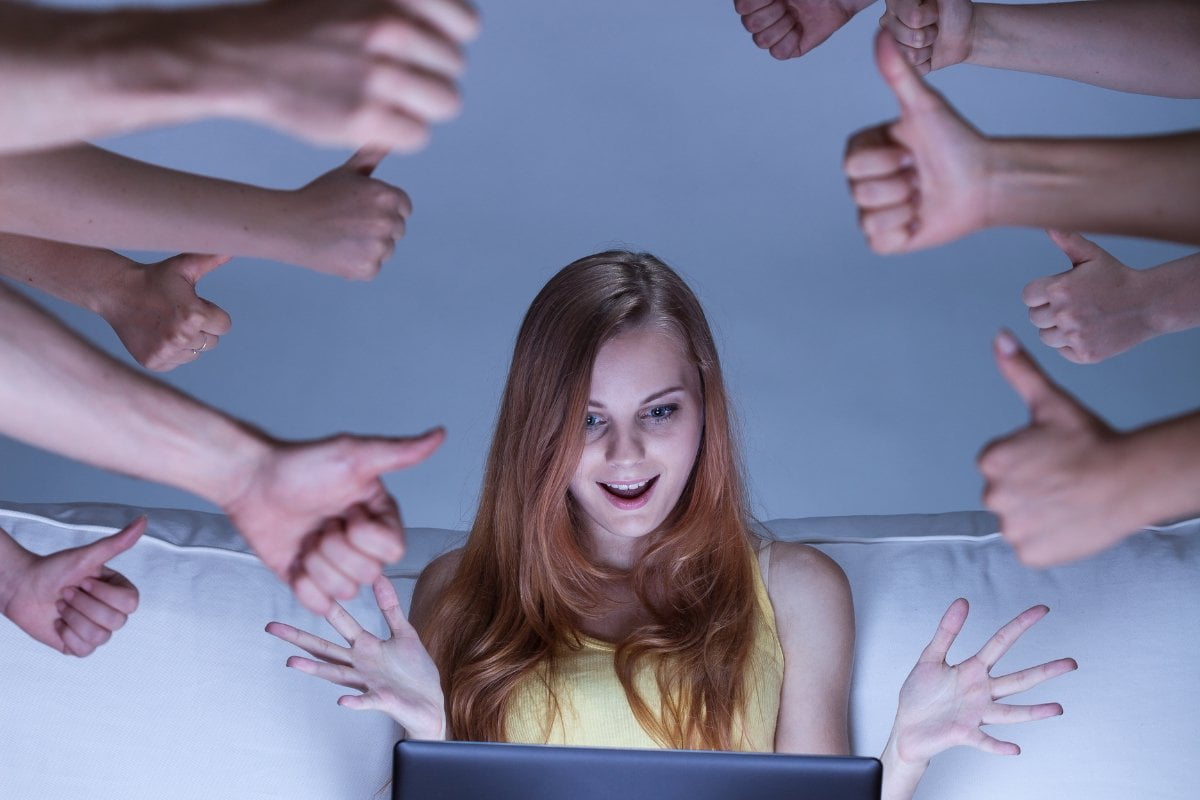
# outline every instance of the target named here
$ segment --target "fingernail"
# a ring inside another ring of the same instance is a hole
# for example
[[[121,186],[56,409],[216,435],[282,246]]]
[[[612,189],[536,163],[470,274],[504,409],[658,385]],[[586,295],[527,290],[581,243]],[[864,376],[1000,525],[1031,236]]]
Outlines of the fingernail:
[[[83,580],[80,585],[81,589],[86,592],[91,592],[94,588],[94,584],[93,579],[89,578]]]
[[[76,594],[76,591],[74,587],[68,587],[63,590],[63,598],[68,602],[74,598]]]
[[[911,151],[905,150],[902,154],[899,161],[900,166],[905,167],[910,167],[915,164],[915,160]]]
[[[1003,356],[1010,357],[1016,354],[1020,348],[1019,343],[1010,331],[1006,329],[1001,329],[996,335],[994,342],[997,349]]]

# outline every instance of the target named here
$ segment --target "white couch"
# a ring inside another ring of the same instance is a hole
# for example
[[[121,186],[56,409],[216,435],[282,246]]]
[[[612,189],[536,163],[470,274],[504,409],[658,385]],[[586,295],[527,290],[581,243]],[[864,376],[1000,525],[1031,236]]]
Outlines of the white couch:
[[[998,673],[1062,656],[1075,656],[1081,669],[1013,700],[1018,702],[1061,701],[1064,717],[1000,729],[997,735],[1020,743],[1023,755],[1006,759],[959,748],[936,759],[918,796],[959,800],[1062,798],[1170,800],[1200,796],[1196,769],[1200,762],[1200,519],[1139,534],[1105,555],[1067,567],[1038,572],[1020,567],[985,513],[779,520],[767,524],[777,537],[812,541],[843,566],[854,588],[859,642],[852,693],[853,750],[877,755],[889,730],[898,688],[950,600],[968,596],[973,611],[951,657],[960,660],[974,651],[994,629],[1028,605],[1044,601],[1052,610],[1000,663]],[[126,627],[88,659],[57,655],[0,619],[0,799],[151,798],[372,798],[388,780],[395,727],[383,715],[351,712],[334,705],[341,689],[283,667],[291,648],[261,630],[273,618],[332,635],[250,555],[222,517],[196,512],[150,509],[150,534],[112,565],[138,584],[143,602]],[[0,525],[30,549],[47,552],[92,541],[132,519],[141,510],[113,505],[2,506]],[[408,557],[389,574],[405,594],[427,560],[462,541],[460,531],[410,529]],[[383,626],[366,590],[349,607],[361,620]]]

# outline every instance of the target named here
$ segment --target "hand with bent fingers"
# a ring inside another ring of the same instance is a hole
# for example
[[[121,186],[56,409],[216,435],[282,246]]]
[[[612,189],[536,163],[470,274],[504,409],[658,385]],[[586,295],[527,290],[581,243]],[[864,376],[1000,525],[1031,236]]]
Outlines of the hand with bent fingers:
[[[881,31],[874,40],[878,68],[900,103],[899,120],[861,131],[849,139],[843,167],[859,212],[859,223],[871,249],[880,254],[906,252],[944,244],[984,226],[985,139],[917,75],[913,67],[902,57],[890,35]]]
[[[961,597],[952,603],[943,616],[933,637],[902,686],[892,738],[899,758],[911,764],[922,764],[951,747],[965,745],[995,754],[1016,755],[1021,751],[1016,744],[998,740],[980,730],[981,725],[1016,723],[1042,719],[1062,714],[1062,707],[1056,703],[1029,705],[1004,704],[996,701],[1024,691],[1078,667],[1074,659],[1064,658],[998,677],[990,674],[995,665],[1021,635],[1047,614],[1049,609],[1042,604],[1026,610],[995,633],[975,655],[956,665],[948,665],[946,658],[968,615],[968,602]]]
[[[969,57],[975,20],[973,0],[936,0],[932,2],[917,0],[886,0],[886,9],[880,20],[880,26],[893,37],[902,55],[923,75],[930,71],[961,63]]]
[[[105,566],[106,562],[132,547],[147,527],[146,517],[140,517],[119,532],[91,544],[41,556],[26,551],[1,530],[0,537],[5,563],[0,565],[0,575],[5,576],[4,585],[0,586],[3,613],[33,638],[64,654],[85,657],[109,640],[113,632],[121,628],[138,606],[138,590],[122,575]]]
[[[366,630],[340,605],[335,604],[325,618],[350,647],[341,646],[283,623],[271,621],[266,628],[267,632],[309,653],[313,659],[293,655],[287,661],[287,666],[361,693],[339,697],[338,704],[354,710],[376,710],[386,712],[405,728],[410,738],[440,739],[446,736],[444,700],[437,668],[404,614],[392,584],[381,575],[373,584],[375,597],[391,632],[390,638],[381,640]]]
[[[291,587],[303,605],[318,615],[328,613],[334,598],[349,599],[363,586],[380,575],[384,564],[398,560],[404,553],[404,534],[397,504],[383,485],[379,475],[419,464],[443,442],[445,432],[439,428],[415,438],[360,437],[345,435],[308,443],[274,443],[239,495],[226,503],[223,509],[266,565]]]
[[[410,153],[428,142],[430,124],[451,118],[460,111],[461,100],[455,81],[466,68],[461,46],[479,33],[477,12],[464,0],[341,0],[335,4],[321,0],[271,0],[258,6],[231,12],[222,47],[227,51],[240,45],[245,53],[228,68],[243,86],[238,108],[244,115],[323,144],[374,144]]]
[[[412,206],[409,196],[402,190],[370,176],[388,151],[365,147],[354,153],[346,163],[324,174],[292,193],[285,219],[281,220],[282,236],[277,240],[283,260],[321,272],[353,280],[370,280],[377,275],[383,263],[393,252],[396,241],[403,237]]]
[[[735,11],[740,15],[744,26],[752,35],[756,46],[767,50],[775,58],[780,60],[799,57],[807,53],[822,43],[874,0],[734,0]]]
[[[118,290],[111,296],[95,302],[99,312],[109,323],[132,356],[143,366],[153,371],[168,371],[198,358],[200,354],[217,348],[220,337],[229,331],[232,320],[223,309],[197,295],[195,286],[199,280],[229,260],[227,256],[182,254],[154,264],[132,264],[132,268]]]
[[[1026,427],[989,443],[978,455],[978,467],[986,481],[983,503],[999,516],[1001,531],[1023,563],[1043,568],[1071,561],[1102,551],[1141,527],[1145,522],[1134,517],[1140,504],[1133,502],[1143,478],[1129,473],[1121,447],[1128,435],[1119,433],[1051,381],[1008,332],[999,333],[993,347],[999,371],[1029,407],[1030,421]]]
[[[1035,280],[1023,289],[1022,298],[1043,342],[1057,349],[1060,355],[1074,363],[1096,363],[1127,350],[1165,331],[1155,316],[1159,301],[1152,285],[1151,272],[1129,268],[1102,248],[1079,234],[1050,230],[1048,235],[1071,261],[1071,270]]]

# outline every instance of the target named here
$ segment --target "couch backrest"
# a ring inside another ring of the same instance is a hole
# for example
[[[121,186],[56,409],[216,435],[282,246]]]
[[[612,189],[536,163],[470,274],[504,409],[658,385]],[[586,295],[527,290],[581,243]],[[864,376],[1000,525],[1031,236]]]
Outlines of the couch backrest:
[[[1077,657],[1081,669],[1012,702],[1058,700],[1067,710],[1063,718],[991,732],[1022,745],[1023,756],[1010,760],[962,749],[937,758],[917,797],[968,800],[1020,797],[1173,798],[1189,796],[1195,784],[1190,765],[1200,753],[1200,688],[1200,520],[1140,534],[1098,558],[1049,571],[1031,571],[1018,564],[985,513],[779,520],[766,524],[775,537],[810,541],[843,565],[854,589],[858,638],[852,705],[853,748],[860,754],[878,754],[890,728],[898,688],[950,600],[965,595],[973,609],[951,659],[968,657],[1001,624],[1032,603],[1047,603],[1053,611],[1000,662],[997,674],[1061,656]],[[141,589],[142,605],[125,629],[88,659],[66,658],[34,642],[5,621],[0,626],[0,797],[369,798],[386,782],[396,727],[380,714],[351,712],[334,705],[343,689],[283,668],[293,649],[261,631],[272,618],[337,637],[296,603],[219,516],[188,511],[150,510],[151,534],[113,564]],[[107,505],[23,506],[0,507],[0,525],[31,549],[46,552],[93,541],[132,519],[140,510]],[[462,542],[462,532],[415,528],[409,532],[409,554],[389,574],[406,599],[423,564]],[[383,628],[368,591],[347,606],[369,627]]]

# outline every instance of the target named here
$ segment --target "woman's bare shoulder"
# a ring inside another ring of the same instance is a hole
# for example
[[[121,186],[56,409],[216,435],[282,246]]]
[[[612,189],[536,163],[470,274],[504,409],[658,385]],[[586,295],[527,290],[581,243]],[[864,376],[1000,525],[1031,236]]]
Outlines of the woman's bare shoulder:
[[[797,614],[802,618],[812,619],[814,612],[827,619],[838,620],[852,619],[852,600],[849,582],[843,570],[833,559],[814,547],[799,542],[773,541],[769,543],[768,592],[778,618],[790,618]]]

